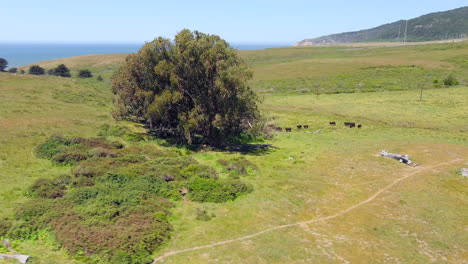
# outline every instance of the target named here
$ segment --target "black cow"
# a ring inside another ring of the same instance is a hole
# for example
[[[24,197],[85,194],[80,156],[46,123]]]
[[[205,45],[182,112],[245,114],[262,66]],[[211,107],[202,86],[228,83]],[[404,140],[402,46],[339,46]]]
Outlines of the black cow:
[[[356,127],[361,128],[363,126],[360,124]]]
[[[297,129],[302,129],[302,125],[297,125]]]
[[[336,126],[336,122],[329,122],[329,124],[334,126],[335,124]]]
[[[356,124],[354,123],[349,123],[349,127],[351,128],[356,127]]]
[[[308,129],[309,127],[309,125],[303,125],[304,130],[305,129]]]
[[[289,127],[287,127],[285,128],[286,132],[290,132],[293,130]]]
[[[281,133],[282,129],[281,127],[276,127],[275,129],[276,131],[280,131]]]

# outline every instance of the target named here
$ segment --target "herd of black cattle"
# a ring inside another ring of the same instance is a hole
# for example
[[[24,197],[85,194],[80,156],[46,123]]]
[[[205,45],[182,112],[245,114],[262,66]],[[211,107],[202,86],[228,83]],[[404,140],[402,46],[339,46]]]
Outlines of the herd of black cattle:
[[[344,122],[344,125],[350,128],[355,128],[353,127],[362,128],[362,125],[360,124],[356,125],[356,123],[352,122]],[[297,129],[299,130],[304,129],[308,129],[309,127],[309,125],[297,125]],[[274,125],[271,125],[271,126],[274,130],[282,132],[283,130],[283,128],[282,127],[278,127]],[[292,128],[290,127],[286,127],[284,128],[286,132],[292,132]],[[336,122],[329,122],[329,125],[334,126],[336,125]]]

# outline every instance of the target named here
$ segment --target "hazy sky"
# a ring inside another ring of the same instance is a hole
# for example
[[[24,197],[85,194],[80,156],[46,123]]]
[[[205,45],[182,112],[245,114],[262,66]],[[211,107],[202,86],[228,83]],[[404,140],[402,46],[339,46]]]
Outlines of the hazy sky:
[[[229,1],[213,0],[80,0],[73,1],[59,0],[1,0],[0,6],[2,21],[0,32],[0,41],[69,42],[141,42],[151,40],[157,36],[173,37],[181,29],[186,28],[219,35],[228,41],[240,43],[292,43],[304,39],[334,33],[364,29],[407,18],[411,18],[431,12],[448,10],[468,5],[468,0],[318,0],[233,0]]]

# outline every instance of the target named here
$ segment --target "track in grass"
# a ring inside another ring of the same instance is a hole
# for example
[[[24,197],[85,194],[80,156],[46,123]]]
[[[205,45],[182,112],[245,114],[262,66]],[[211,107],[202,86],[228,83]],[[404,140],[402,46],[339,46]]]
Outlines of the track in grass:
[[[389,189],[398,183],[410,177],[415,175],[426,171],[435,169],[439,167],[458,162],[462,161],[464,159],[458,158],[442,163],[436,165],[428,167],[419,167],[413,171],[405,174],[401,177],[397,179],[385,187],[379,190],[369,198],[361,202],[330,216],[323,217],[306,221],[303,221],[269,228],[259,232],[244,236],[229,240],[226,240],[210,244],[188,248],[179,250],[169,251],[154,259],[153,264],[160,262],[171,256],[183,253],[188,252],[224,245],[231,243],[248,239],[261,235],[265,233],[277,230],[299,225],[308,224],[329,220],[338,217],[347,213],[359,207],[372,201],[376,198],[381,194]]]

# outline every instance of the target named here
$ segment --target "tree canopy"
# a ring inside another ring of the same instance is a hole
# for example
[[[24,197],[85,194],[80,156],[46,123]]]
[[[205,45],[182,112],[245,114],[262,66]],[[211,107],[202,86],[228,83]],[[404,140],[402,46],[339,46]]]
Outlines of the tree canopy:
[[[114,116],[119,119],[131,120],[147,124],[153,131],[162,132],[177,137],[181,142],[190,144],[197,143],[205,143],[213,145],[222,144],[245,131],[258,121],[259,115],[257,104],[257,96],[248,85],[248,81],[252,78],[252,73],[248,67],[229,44],[218,36],[206,34],[196,31],[183,30],[176,35],[174,41],[160,37],[146,44],[137,53],[127,56],[125,64],[113,75],[113,91],[116,96]]]
[[[29,74],[36,75],[44,75],[45,73],[45,72],[44,68],[41,67],[37,65],[32,65],[29,69]]]
[[[80,71],[79,69],[78,77],[83,78],[89,78],[93,77],[93,76],[90,70],[86,69],[81,69]]]
[[[0,58],[0,72],[4,72],[8,65],[8,61],[6,59],[2,58]]]
[[[53,75],[63,77],[71,77],[70,70],[64,64],[60,64],[50,72]]]

